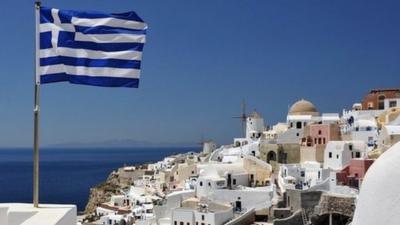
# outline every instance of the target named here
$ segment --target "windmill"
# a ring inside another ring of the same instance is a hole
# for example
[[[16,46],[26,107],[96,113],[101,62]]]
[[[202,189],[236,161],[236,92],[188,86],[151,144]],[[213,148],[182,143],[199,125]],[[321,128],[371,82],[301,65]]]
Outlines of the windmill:
[[[242,112],[240,116],[235,116],[231,118],[240,119],[241,119],[242,125],[242,137],[245,137],[246,133],[246,120],[248,116],[246,113],[246,103],[244,99],[243,99],[241,104]]]

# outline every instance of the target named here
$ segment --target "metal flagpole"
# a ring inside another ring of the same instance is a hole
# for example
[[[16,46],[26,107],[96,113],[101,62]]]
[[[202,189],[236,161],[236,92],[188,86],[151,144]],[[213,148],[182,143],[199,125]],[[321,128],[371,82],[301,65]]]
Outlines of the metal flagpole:
[[[34,91],[34,136],[33,149],[34,147],[33,160],[33,201],[34,207],[39,208],[39,115],[40,109],[39,105],[40,89],[40,75],[39,71],[40,67],[39,60],[40,39],[39,34],[40,14],[40,10],[41,2],[36,0],[35,5],[35,68]]]

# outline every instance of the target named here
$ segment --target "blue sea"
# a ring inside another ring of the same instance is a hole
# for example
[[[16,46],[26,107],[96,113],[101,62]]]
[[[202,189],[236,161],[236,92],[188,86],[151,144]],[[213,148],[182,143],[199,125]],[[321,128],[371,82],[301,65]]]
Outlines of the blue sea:
[[[73,204],[77,205],[79,211],[83,211],[86,205],[89,195],[89,189],[105,180],[112,170],[116,169],[124,165],[132,165],[161,160],[165,157],[177,153],[183,153],[191,151],[199,151],[199,148],[187,147],[180,148],[105,148],[63,149],[59,148],[51,149],[40,149],[40,203],[48,203]],[[32,202],[32,169],[33,165],[32,161],[33,153],[32,149],[0,149],[0,202]]]

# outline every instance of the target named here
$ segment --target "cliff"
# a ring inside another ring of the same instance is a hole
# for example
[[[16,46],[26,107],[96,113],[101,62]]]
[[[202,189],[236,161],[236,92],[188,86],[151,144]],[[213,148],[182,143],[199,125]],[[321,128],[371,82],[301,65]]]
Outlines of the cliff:
[[[90,189],[89,199],[84,212],[87,216],[95,212],[97,206],[101,204],[102,203],[110,201],[111,196],[116,194],[120,194],[120,190],[125,187],[123,187],[120,183],[118,178],[119,176],[118,172],[114,171],[113,171],[103,183],[101,183],[94,187]]]

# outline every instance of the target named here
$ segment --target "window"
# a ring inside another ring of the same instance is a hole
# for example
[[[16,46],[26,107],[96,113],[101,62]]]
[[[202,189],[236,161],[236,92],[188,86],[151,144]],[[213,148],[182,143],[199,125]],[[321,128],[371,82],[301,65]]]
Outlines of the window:
[[[174,225],[177,225],[177,221],[174,221]]]
[[[201,187],[203,184],[203,182],[201,180],[199,184],[200,184]]]
[[[323,138],[323,144],[326,144],[326,140],[327,139]]]
[[[361,153],[360,152],[356,152],[356,158],[360,158],[361,157]]]
[[[296,133],[296,136],[299,136],[299,133]]]
[[[322,133],[321,129],[320,131],[319,129],[318,134],[321,135]]]
[[[180,225],[184,225],[184,222],[180,222]]]
[[[353,149],[353,145],[351,143],[349,146],[349,150],[352,151]]]
[[[322,139],[320,138],[318,138],[318,144],[322,144]]]
[[[296,128],[299,129],[303,128],[302,127],[302,123],[301,122],[297,122],[296,124]]]
[[[290,125],[291,129],[293,126],[293,122],[291,122]]]
[[[190,172],[193,174],[194,174],[194,171]]]
[[[187,221],[187,225],[190,225],[189,221],[188,223]]]
[[[236,185],[236,179],[233,179],[233,185]]]
[[[211,187],[211,183],[209,182],[208,181],[208,186]]]
[[[389,107],[397,107],[397,102],[395,101],[389,101]]]
[[[203,214],[201,217],[203,221],[205,220],[205,216]]]
[[[305,177],[305,171],[301,171],[301,177]]]
[[[338,155],[337,153],[336,158],[339,159],[339,154]]]
[[[373,102],[368,102],[368,109],[373,109],[374,105]]]
[[[314,138],[314,143],[317,144],[317,138]]]
[[[329,158],[332,158],[332,152],[329,152]]]

